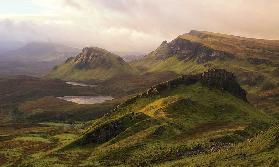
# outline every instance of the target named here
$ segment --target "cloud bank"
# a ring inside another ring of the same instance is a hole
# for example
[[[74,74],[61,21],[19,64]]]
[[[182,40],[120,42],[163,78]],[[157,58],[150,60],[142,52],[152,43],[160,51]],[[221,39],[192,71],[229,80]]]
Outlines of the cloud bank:
[[[94,46],[104,47],[109,50],[117,52],[148,52],[154,49],[164,40],[170,40],[181,34],[186,33],[193,29],[210,31],[245,36],[250,37],[272,39],[279,39],[279,0],[233,0],[229,1],[219,0],[2,0],[0,10],[0,40],[31,42],[29,41],[48,41],[67,44],[75,47]]]

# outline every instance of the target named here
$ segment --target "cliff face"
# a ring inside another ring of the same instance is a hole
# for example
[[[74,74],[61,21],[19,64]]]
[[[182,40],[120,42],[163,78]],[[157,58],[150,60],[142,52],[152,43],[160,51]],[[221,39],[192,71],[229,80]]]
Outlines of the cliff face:
[[[242,99],[245,101],[247,101],[246,95],[246,91],[243,89],[242,89],[233,73],[227,71],[222,69],[212,69],[207,72],[203,73],[199,77],[202,84],[210,88],[214,88],[218,89],[222,91],[226,91],[237,97]]]
[[[76,68],[81,69],[95,69],[100,67],[105,68],[111,68],[114,64],[112,63],[116,63],[120,65],[124,65],[125,63],[125,61],[121,58],[103,49],[94,47],[85,47],[80,54],[79,54],[74,58],[72,60],[75,65]]]
[[[168,89],[172,89],[177,87],[180,85],[189,85],[194,84],[199,82],[203,85],[209,88],[219,89],[219,90],[228,92],[234,96],[235,96],[247,102],[246,91],[242,89],[233,73],[229,72],[223,69],[212,69],[206,72],[194,75],[184,75],[173,80],[167,81],[149,88],[147,91],[132,98],[127,100],[127,101],[117,107],[115,110],[119,107],[121,107],[134,102],[139,98],[144,97],[156,95],[163,91]]]
[[[168,44],[165,40],[157,50],[152,53],[154,53],[156,58],[158,59],[162,59],[163,60],[173,56],[175,56],[180,60],[196,60],[198,64],[199,63],[204,63],[208,61],[213,60],[217,58],[222,59],[231,58],[235,57],[231,54],[226,52],[213,49],[206,46],[201,43],[196,42],[179,38],[177,38],[169,43]]]
[[[147,95],[154,94],[155,92],[159,92],[168,89],[174,88],[182,84],[185,85],[189,85],[194,84],[198,82],[202,83],[205,86],[212,88],[218,89],[222,91],[226,91],[237,97],[241,98],[245,101],[247,101],[246,96],[246,91],[240,87],[233,73],[227,71],[222,69],[212,69],[208,71],[200,74],[192,75],[184,75],[176,79],[159,84],[151,88],[146,92],[144,93]]]

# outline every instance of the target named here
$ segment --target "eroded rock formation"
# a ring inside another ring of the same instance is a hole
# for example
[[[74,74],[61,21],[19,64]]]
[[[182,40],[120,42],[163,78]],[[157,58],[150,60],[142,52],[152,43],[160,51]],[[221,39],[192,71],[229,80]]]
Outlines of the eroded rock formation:
[[[138,99],[138,98],[151,96],[159,94],[162,91],[173,88],[177,87],[180,85],[189,85],[194,84],[199,82],[205,86],[210,88],[219,89],[219,90],[228,92],[234,96],[235,96],[245,101],[247,101],[246,94],[246,90],[242,89],[233,73],[227,71],[223,69],[210,69],[209,71],[202,73],[194,75],[184,75],[172,80],[161,83],[150,88],[146,91],[145,92],[127,100],[127,101],[121,104],[114,109],[115,110],[120,107],[125,106],[134,102]]]

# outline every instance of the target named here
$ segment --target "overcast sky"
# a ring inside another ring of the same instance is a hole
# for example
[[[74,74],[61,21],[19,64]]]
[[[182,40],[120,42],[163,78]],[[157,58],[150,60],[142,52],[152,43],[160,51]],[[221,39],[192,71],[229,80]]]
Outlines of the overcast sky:
[[[102,47],[108,50],[116,52],[148,52],[155,49],[164,40],[170,40],[193,29],[202,30],[232,34],[258,38],[275,39],[279,39],[279,0],[0,0],[0,41],[20,41],[24,42],[37,41],[47,41],[66,44],[74,47],[95,46]]]

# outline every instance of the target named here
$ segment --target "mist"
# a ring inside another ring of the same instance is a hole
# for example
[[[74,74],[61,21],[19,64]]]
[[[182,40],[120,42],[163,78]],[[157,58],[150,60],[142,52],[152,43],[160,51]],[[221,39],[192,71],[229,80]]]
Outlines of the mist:
[[[145,53],[155,49],[163,40],[171,40],[180,35],[188,32],[193,29],[237,35],[256,38],[275,39],[279,39],[279,0],[233,0],[229,1],[219,0],[116,0],[21,0],[2,0],[0,7],[0,42],[11,41],[15,41],[18,43],[26,43],[34,41],[39,41],[61,43],[71,46],[81,48],[85,46],[93,46],[102,47],[108,50],[116,52],[134,52]]]

